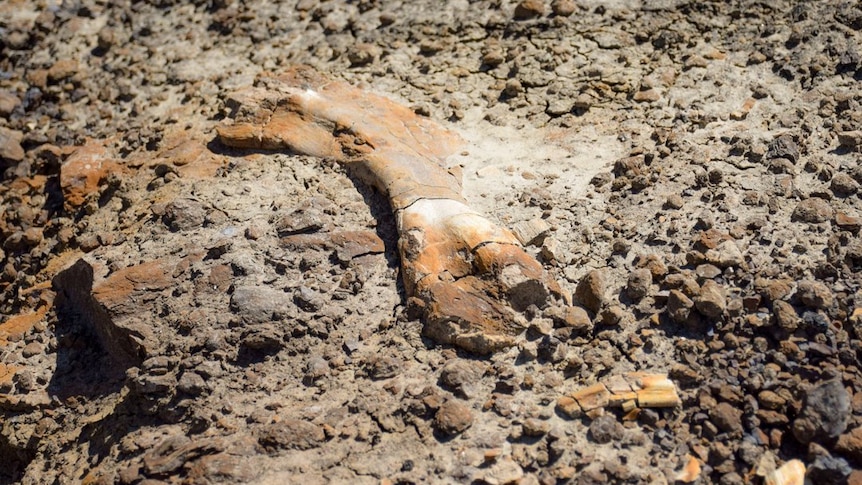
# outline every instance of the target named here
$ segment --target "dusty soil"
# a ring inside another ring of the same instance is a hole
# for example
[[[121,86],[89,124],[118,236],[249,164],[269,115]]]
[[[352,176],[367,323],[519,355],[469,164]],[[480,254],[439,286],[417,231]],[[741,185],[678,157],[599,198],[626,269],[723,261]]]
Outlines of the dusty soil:
[[[858,2],[634,1],[439,1],[139,2],[12,0],[0,4],[0,259],[0,483],[674,483],[685,464],[701,466],[694,483],[762,483],[765,473],[794,458],[804,462],[811,483],[862,483],[862,194],[862,89],[862,9]],[[277,72],[297,63],[395,100],[461,134],[470,147],[449,162],[462,166],[465,195],[473,207],[515,231],[588,316],[571,322],[534,307],[519,345],[490,356],[474,355],[422,337],[423,323],[409,309],[399,277],[397,232],[386,200],[332,161],[288,153],[227,149],[214,130],[233,116],[232,91],[252,85],[261,71]],[[628,414],[613,408],[574,418],[559,407],[560,396],[634,369],[668,373],[680,390],[682,406]]]

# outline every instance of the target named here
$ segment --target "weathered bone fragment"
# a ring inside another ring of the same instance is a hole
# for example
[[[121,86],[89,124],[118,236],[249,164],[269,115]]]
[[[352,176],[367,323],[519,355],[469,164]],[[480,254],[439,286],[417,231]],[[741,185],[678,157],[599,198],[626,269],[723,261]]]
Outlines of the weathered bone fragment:
[[[524,326],[520,313],[532,305],[541,308],[563,299],[559,285],[546,275],[540,263],[527,254],[515,236],[469,207],[462,195],[460,177],[445,167],[445,158],[461,150],[463,142],[456,134],[418,116],[406,107],[341,82],[330,81],[308,68],[296,67],[281,75],[260,75],[254,87],[235,93],[230,100],[236,110],[234,124],[218,128],[220,142],[232,147],[283,150],[333,159],[346,165],[355,176],[386,194],[397,219],[403,280],[408,295],[424,312],[426,335],[440,342],[452,344],[477,353],[487,353],[512,345]]]
[[[557,408],[565,414],[571,417],[578,417],[611,407],[622,408],[626,413],[635,412],[642,408],[660,408],[681,406],[682,402],[672,381],[665,374],[654,374],[639,372],[633,372],[611,376],[606,380],[578,390],[566,396],[560,397],[557,402]]]

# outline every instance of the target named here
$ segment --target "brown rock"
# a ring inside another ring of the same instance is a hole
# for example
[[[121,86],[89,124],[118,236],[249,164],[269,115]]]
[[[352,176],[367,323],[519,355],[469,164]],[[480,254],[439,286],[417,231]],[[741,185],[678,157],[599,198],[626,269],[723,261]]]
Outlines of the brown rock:
[[[603,271],[597,270],[592,270],[583,277],[578,284],[575,291],[575,298],[585,307],[595,313],[599,311],[605,302],[606,282],[606,277]]]
[[[7,117],[20,103],[19,98],[12,93],[8,91],[0,91],[0,116]]]
[[[64,199],[64,205],[68,211],[73,211],[82,206],[91,194],[98,194],[101,185],[111,173],[119,170],[119,166],[115,162],[104,145],[96,141],[90,140],[86,144],[75,150],[61,166],[60,173],[60,184]]]
[[[833,303],[833,296],[831,290],[824,284],[818,281],[807,280],[799,282],[797,289],[797,296],[802,304],[810,308],[817,309],[825,309],[831,307]]]
[[[629,276],[626,288],[626,293],[633,301],[639,301],[648,294],[651,286],[653,276],[649,269],[645,268],[633,270]]]
[[[554,15],[567,17],[573,14],[576,9],[576,3],[572,0],[554,0],[551,5],[551,8]]]
[[[838,133],[838,140],[840,145],[849,148],[856,148],[862,146],[862,130],[855,130],[853,131],[846,131]]]
[[[851,176],[846,173],[840,172],[842,173],[835,174],[832,179],[830,184],[830,188],[835,195],[841,197],[848,197],[853,195],[859,190],[859,183],[854,180]]]
[[[262,426],[257,433],[258,441],[263,448],[270,452],[281,450],[306,450],[318,447],[325,441],[325,435],[322,427],[306,421],[291,419],[281,421]]]
[[[799,317],[792,305],[782,300],[773,301],[773,316],[779,327],[790,332],[795,331],[799,325]]]
[[[721,402],[709,411],[711,421],[721,430],[725,432],[740,432],[743,430],[742,423],[742,410],[726,402]]]
[[[662,98],[659,93],[656,89],[648,89],[639,91],[634,94],[632,99],[637,102],[655,102]]]
[[[57,82],[72,76],[78,71],[78,64],[76,60],[72,59],[61,59],[49,68],[47,75],[50,82]]]
[[[526,20],[539,17],[545,14],[545,8],[543,0],[523,0],[515,7],[514,14],[514,18],[517,20]]]
[[[790,294],[793,289],[793,281],[788,279],[781,279],[769,282],[763,290],[763,294],[767,299],[767,300],[772,302],[783,299]]]
[[[18,162],[23,160],[25,154],[21,144],[23,136],[21,132],[9,129],[4,127],[0,127],[0,158],[14,162]]]
[[[857,466],[862,465],[862,426],[859,426],[840,436],[835,448],[839,453],[856,462]]]
[[[838,438],[846,429],[851,412],[850,397],[840,380],[832,380],[814,386],[806,392],[802,409],[792,426],[793,435],[799,442],[806,444],[813,442],[824,443]]]
[[[770,390],[762,390],[757,397],[758,401],[763,408],[771,410],[780,410],[786,403],[786,399],[785,399],[775,392]]]
[[[680,290],[671,290],[668,297],[667,306],[669,316],[674,321],[678,323],[683,323],[688,320],[691,310],[694,306],[694,302],[689,298]]]
[[[435,415],[433,425],[438,431],[445,435],[453,435],[461,433],[472,425],[473,419],[472,413],[467,406],[455,400],[449,400],[440,407]]]
[[[724,312],[726,308],[726,292],[723,287],[712,280],[707,280],[701,287],[700,293],[695,297],[694,302],[697,309],[704,316],[714,319],[720,317]]]
[[[831,219],[833,215],[833,210],[828,202],[818,197],[814,197],[800,201],[794,210],[791,217],[792,221],[798,221],[810,223],[819,223],[827,221]]]
[[[859,231],[862,226],[862,218],[850,214],[844,211],[836,211],[835,216],[835,223],[841,228],[855,233]]]
[[[556,324],[571,328],[577,334],[583,334],[589,332],[593,327],[593,323],[587,311],[581,307],[577,306],[571,306],[561,307],[555,306],[550,308],[546,311],[546,315],[554,320]]]
[[[738,246],[732,240],[724,240],[716,245],[715,249],[709,249],[705,254],[707,261],[721,268],[738,267],[743,266],[745,262],[744,257]]]

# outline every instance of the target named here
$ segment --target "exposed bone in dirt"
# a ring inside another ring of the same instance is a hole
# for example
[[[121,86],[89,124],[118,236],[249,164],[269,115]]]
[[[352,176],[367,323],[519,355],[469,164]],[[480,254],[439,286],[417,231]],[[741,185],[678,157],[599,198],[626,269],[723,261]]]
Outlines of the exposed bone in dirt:
[[[446,159],[464,147],[457,135],[387,99],[323,77],[309,68],[297,66],[283,75],[259,77],[256,87],[233,94],[237,112],[236,124],[219,127],[219,138],[224,144],[238,148],[285,149],[301,154],[332,158],[345,164],[353,174],[387,194],[397,221],[402,272],[407,293],[422,310],[426,322],[424,333],[439,342],[456,345],[472,352],[487,353],[515,344],[514,337],[526,330],[526,319],[515,314],[535,305],[538,310],[564,299],[559,285],[545,273],[540,263],[526,253],[514,235],[467,206],[461,194],[461,177],[446,167]]]

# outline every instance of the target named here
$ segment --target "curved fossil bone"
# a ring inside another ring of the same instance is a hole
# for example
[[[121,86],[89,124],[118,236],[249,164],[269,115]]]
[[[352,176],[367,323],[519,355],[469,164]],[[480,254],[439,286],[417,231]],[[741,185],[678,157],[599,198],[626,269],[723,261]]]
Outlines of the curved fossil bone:
[[[488,353],[513,344],[515,336],[525,329],[520,313],[533,304],[541,308],[563,296],[558,284],[546,275],[541,265],[522,248],[513,234],[470,208],[462,196],[460,177],[445,167],[445,158],[461,150],[464,142],[455,134],[417,115],[402,105],[343,83],[328,80],[310,68],[296,67],[280,75],[261,74],[254,87],[237,92],[230,98],[236,109],[234,124],[219,127],[218,136],[225,145],[242,148],[283,149],[314,156],[332,158],[346,165],[358,178],[386,193],[397,219],[403,279],[407,293],[423,310],[426,335],[439,342],[453,344],[473,352]]]

